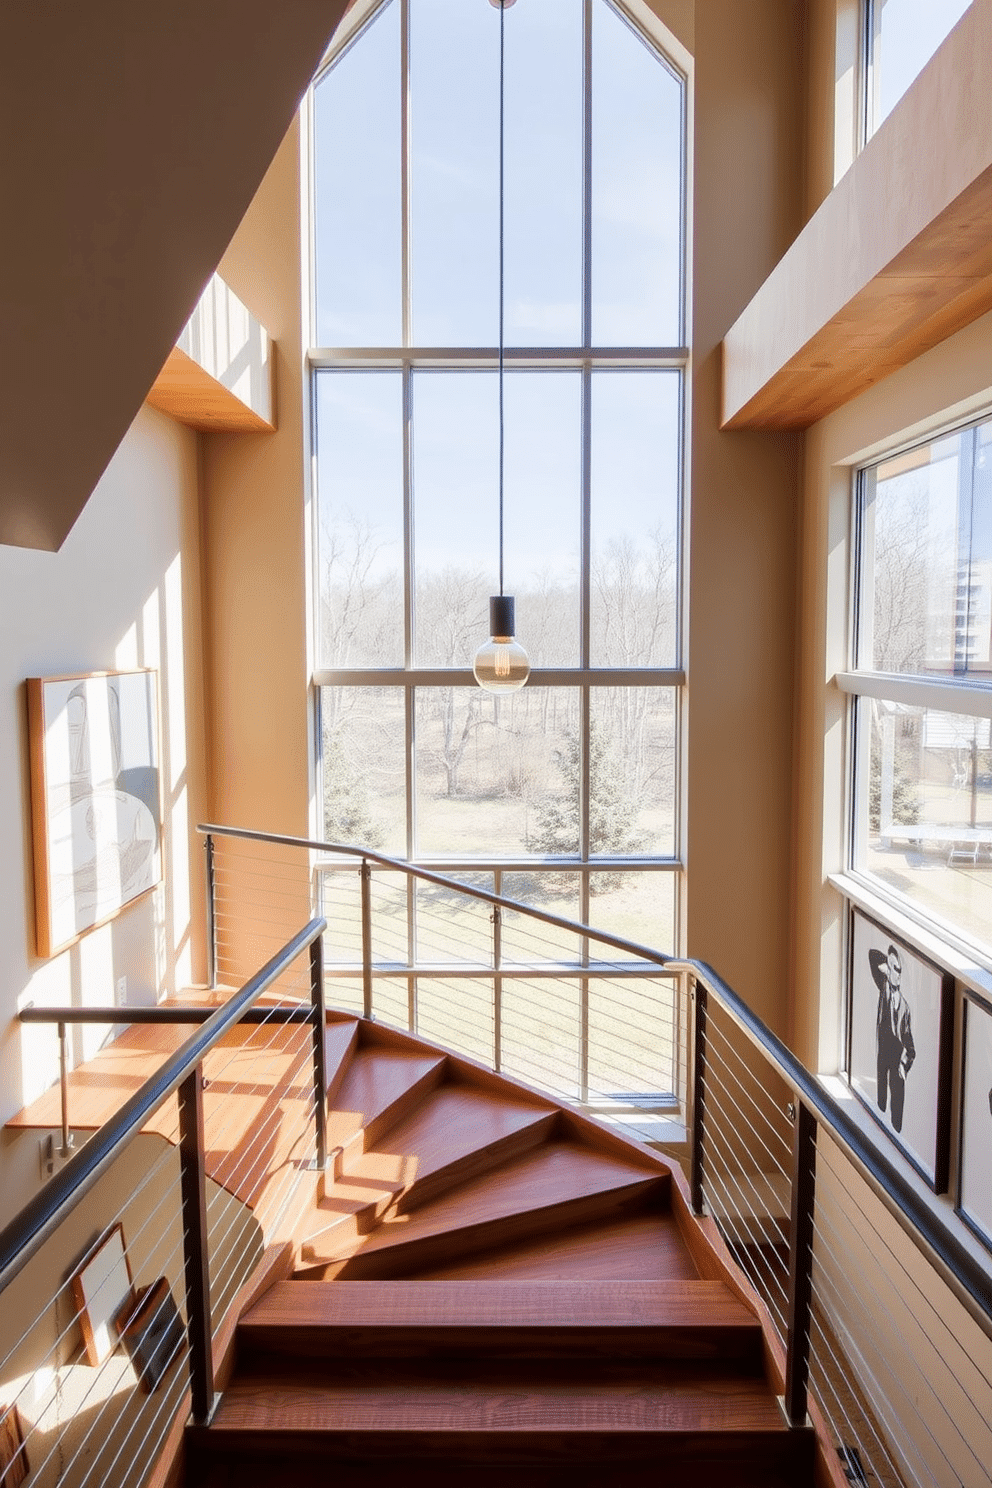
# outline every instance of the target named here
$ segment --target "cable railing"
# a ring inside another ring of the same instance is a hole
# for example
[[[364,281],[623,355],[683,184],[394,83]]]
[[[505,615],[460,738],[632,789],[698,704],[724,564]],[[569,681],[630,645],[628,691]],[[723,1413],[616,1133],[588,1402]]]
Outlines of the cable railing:
[[[904,1488],[992,1488],[992,1283],[974,1252],[844,1109],[706,964],[672,957],[560,914],[553,882],[509,864],[483,873],[463,864],[447,875],[369,850],[225,828],[205,828],[211,979],[224,999],[220,1014],[209,1009],[27,1009],[23,1019],[56,1023],[63,1047],[72,1022],[203,1023],[108,1124],[90,1138],[0,1239],[0,1427],[16,1419],[35,1482],[146,1484],[149,1464],[191,1412],[201,1421],[211,1412],[215,1352],[230,1335],[245,1282],[273,1237],[286,1233],[301,1178],[325,1162],[323,1036],[326,1005],[405,1028],[651,1138],[675,1116],[686,1123],[688,1189],[693,1210],[722,1239],[762,1317],[772,1369],[790,1421],[816,1425],[827,1482]],[[108,1226],[122,1224],[133,1279],[168,1283],[152,1297],[165,1333],[177,1297],[182,1326],[158,1361],[155,1388],[143,1394],[144,1368],[119,1351],[83,1368],[73,1264]],[[66,1150],[72,1126],[69,1081],[63,1078],[62,1139]],[[34,1284],[42,1263],[55,1286]]]
[[[992,1277],[961,1239],[843,1108],[708,966],[693,961],[692,1097],[690,1187],[694,1211],[712,1221],[761,1305],[788,1416],[795,1425],[812,1418],[834,1482],[888,1488],[981,1488],[992,1483]]]
[[[686,1122],[689,1187],[695,1213],[715,1226],[762,1311],[786,1411],[794,1424],[815,1421],[829,1482],[892,1487],[979,1488],[992,1484],[992,1286],[986,1267],[845,1110],[706,964],[669,957],[551,910],[556,865],[454,866],[443,874],[363,848],[205,827],[213,890],[217,976],[235,976],[245,944],[256,947],[304,903],[326,916],[325,983],[330,1004],[405,1028],[606,1117],[619,1113],[627,1131],[651,1139],[666,1115]],[[271,891],[272,901],[245,900],[244,891]],[[603,869],[622,876],[622,859]]]
[[[62,1143],[66,1162],[0,1236],[0,1431],[18,1481],[29,1471],[31,1484],[116,1485],[137,1488],[153,1480],[157,1462],[170,1442],[174,1451],[187,1418],[206,1422],[212,1411],[216,1374],[231,1336],[243,1289],[270,1247],[292,1233],[294,1215],[326,1161],[325,1050],[321,920],[316,916],[219,1007],[26,1008],[21,1021],[56,1023],[62,1045],[73,1023],[186,1024],[195,1029],[175,1050],[148,1054],[159,1067],[75,1152],[70,1151],[69,1080],[62,1079]]]
[[[200,827],[205,837],[213,977],[221,984],[235,983],[250,960],[278,941],[288,920],[306,910],[326,917],[324,972],[329,1004],[412,1032],[618,1124],[635,1136],[668,1144],[683,1140],[686,1045],[682,972],[658,950],[580,923],[559,909],[567,900],[561,865],[506,864],[485,870],[461,865],[438,872],[370,850],[222,827]],[[597,862],[597,874],[615,888],[631,865],[620,859]]]

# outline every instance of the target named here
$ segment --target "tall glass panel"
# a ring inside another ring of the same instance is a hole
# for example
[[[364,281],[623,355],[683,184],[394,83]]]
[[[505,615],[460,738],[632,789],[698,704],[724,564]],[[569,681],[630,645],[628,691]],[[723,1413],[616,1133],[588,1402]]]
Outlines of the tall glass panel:
[[[498,376],[491,372],[415,372],[413,379],[413,464],[415,503],[415,652],[418,665],[468,667],[488,633],[488,597],[499,592],[498,481]],[[517,596],[517,634],[536,667],[578,664],[580,464],[581,460],[580,379],[576,372],[510,372],[505,375],[505,446],[504,517],[505,591]]]
[[[495,346],[498,338],[498,289],[499,11],[485,3],[467,3],[463,0],[410,0],[411,223],[413,344],[420,346]]]
[[[404,553],[402,383],[398,371],[324,372],[316,378],[316,457],[319,531],[317,536],[320,618],[318,645],[320,665],[330,669],[402,666],[404,657]]]
[[[553,978],[533,978],[525,980],[508,979],[504,982],[501,1007],[501,1068],[505,1073],[560,1096],[573,1099],[579,1094],[582,1039],[581,993],[578,981]]]
[[[400,687],[367,688],[338,686],[321,688],[321,728],[324,832],[327,841],[363,846],[389,854],[406,855],[405,728],[405,693]]]
[[[502,698],[473,687],[416,689],[416,848],[419,855],[486,858],[578,851],[578,779],[573,766],[579,714],[577,689],[528,687]]]
[[[678,373],[665,371],[598,371],[592,375],[592,488],[590,596],[592,665],[596,667],[677,666],[680,475],[680,379]]]
[[[488,596],[498,591],[498,390],[496,374],[488,372],[421,372],[413,376],[413,458],[415,598],[415,661],[420,666],[468,667],[488,633]]]
[[[429,963],[464,963],[491,966],[493,961],[492,904],[439,885],[418,880],[416,884],[416,954],[418,961]],[[445,875],[462,884],[492,892],[494,875],[490,873],[449,873]]]
[[[597,688],[592,691],[590,702],[589,775],[590,855],[611,857],[673,856],[675,851],[676,689],[656,688]]]
[[[574,0],[538,0],[506,10],[505,213],[505,344],[525,346],[576,345],[582,340],[582,196],[583,6]]]
[[[594,0],[592,58],[592,342],[599,346],[680,345],[682,339],[681,272],[682,250],[682,139],[683,85],[633,27],[605,0]]]
[[[857,864],[936,919],[957,927],[966,937],[992,949],[992,724],[991,720],[863,698],[860,703],[859,732],[863,757],[867,759],[867,814],[857,846]]]
[[[401,104],[400,67],[400,2],[389,0],[357,40],[331,67],[314,89],[314,205],[316,331],[317,346],[390,346],[402,343],[401,273],[402,269],[401,159],[398,147]]]
[[[888,115],[968,8],[972,0],[873,0],[873,18],[871,128],[875,130]]]
[[[859,664],[875,670],[983,679],[992,675],[992,423],[958,432],[884,462],[865,473],[862,518],[862,589],[860,611]]]

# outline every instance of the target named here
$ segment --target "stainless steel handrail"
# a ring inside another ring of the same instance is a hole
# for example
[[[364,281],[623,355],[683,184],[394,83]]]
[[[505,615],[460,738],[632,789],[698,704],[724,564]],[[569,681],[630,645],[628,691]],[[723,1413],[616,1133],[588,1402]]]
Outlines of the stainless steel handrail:
[[[314,852],[335,853],[373,862],[379,865],[483,901],[497,907],[515,910],[555,928],[578,934],[665,968],[674,968],[674,959],[654,949],[609,933],[486,890],[462,883],[405,861],[392,858],[370,849],[210,824],[198,824],[196,831],[206,837],[220,836],[292,847]],[[624,860],[611,860],[601,863],[597,860],[591,871],[615,871],[624,865]]]
[[[103,1175],[164,1101],[179,1088],[215,1045],[301,953],[318,940],[326,928],[326,920],[316,916],[238,991],[230,997],[144,1084],[104,1126],[99,1129],[1,1232],[0,1237],[0,1292],[16,1276]],[[31,1015],[42,1010],[24,1010]]]
[[[687,976],[716,998],[823,1125],[838,1142],[865,1181],[990,1337],[992,1333],[992,1279],[942,1220],[934,1214],[908,1180],[871,1141],[836,1100],[710,966],[701,960],[668,956],[644,946],[490,892],[365,848],[203,823],[196,829],[205,836],[219,836],[280,845],[366,860],[502,908],[508,908],[557,928],[580,934],[657,965],[665,976]]]

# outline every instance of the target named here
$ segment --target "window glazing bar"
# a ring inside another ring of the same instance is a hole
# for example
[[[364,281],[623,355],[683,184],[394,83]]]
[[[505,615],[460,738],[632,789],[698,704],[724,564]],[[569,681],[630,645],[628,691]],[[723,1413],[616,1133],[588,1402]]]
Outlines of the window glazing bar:
[[[409,365],[465,368],[475,365],[482,367],[498,366],[498,347],[354,347],[350,348],[311,348],[307,354],[310,367],[314,369],[343,369],[367,366],[394,368]],[[504,362],[509,365],[539,368],[554,364],[555,368],[595,366],[616,367],[642,366],[681,369],[688,361],[688,350],[685,346],[595,347],[587,345],[572,347],[512,347],[504,349]]]
[[[469,668],[447,669],[418,669],[384,668],[380,669],[331,670],[326,668],[315,672],[314,681],[318,687],[342,686],[357,687],[477,687],[473,672]],[[685,672],[682,668],[659,669],[535,669],[531,671],[528,684],[531,688],[540,686],[617,688],[628,687],[679,688],[685,683]]]
[[[992,717],[992,685],[964,680],[944,681],[938,678],[861,671],[835,673],[834,681],[841,691],[854,696],[864,696],[907,705],[984,718]]]

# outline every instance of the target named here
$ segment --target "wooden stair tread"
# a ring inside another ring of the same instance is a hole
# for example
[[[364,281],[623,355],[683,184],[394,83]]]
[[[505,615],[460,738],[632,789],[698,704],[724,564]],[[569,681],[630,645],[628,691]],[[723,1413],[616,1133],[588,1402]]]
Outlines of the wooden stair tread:
[[[239,1345],[251,1359],[267,1357],[348,1359],[404,1355],[436,1357],[446,1355],[559,1358],[602,1357],[748,1359],[756,1370],[760,1362],[761,1328],[756,1318],[722,1282],[386,1282],[277,1283],[238,1324]]]
[[[582,1201],[617,1199],[667,1190],[668,1175],[652,1168],[618,1160],[568,1143],[546,1143],[495,1170],[466,1183],[413,1213],[389,1218],[361,1244],[360,1253],[366,1261],[379,1251],[411,1247],[414,1242],[443,1236],[454,1249],[470,1230],[480,1231],[501,1223],[507,1240],[521,1237],[511,1221],[523,1222],[526,1215],[550,1223],[559,1215],[563,1223],[570,1208],[577,1220],[592,1216],[583,1212]],[[319,1235],[311,1248],[304,1245],[303,1259],[350,1260],[355,1252],[334,1256],[319,1249]],[[421,1264],[430,1264],[429,1255]]]
[[[357,1019],[342,1019],[325,1022],[325,1081],[328,1102],[332,1103],[346,1072],[349,1060],[357,1041],[359,1025]]]
[[[554,1235],[543,1235],[411,1273],[411,1280],[469,1280],[480,1278],[507,1280],[655,1280],[698,1279],[699,1273],[677,1224],[669,1214],[649,1213],[587,1223]]]
[[[536,1326],[565,1329],[598,1325],[637,1329],[684,1323],[699,1318],[709,1324],[759,1327],[753,1314],[722,1281],[497,1282],[399,1281],[313,1283],[305,1286],[291,1280],[279,1280],[242,1318],[238,1327],[247,1331],[264,1327],[491,1326]]]
[[[445,1054],[359,1047],[353,1054],[335,1095],[334,1108],[328,1115],[327,1138],[329,1147],[345,1147],[364,1134],[364,1147],[371,1147],[390,1125],[415,1104],[419,1094],[442,1078],[446,1059]]]
[[[405,1369],[395,1366],[316,1381],[311,1372],[291,1376],[257,1375],[235,1379],[224,1394],[210,1430],[217,1439],[229,1433],[247,1439],[284,1434],[325,1436],[350,1432],[402,1433],[410,1438],[430,1434],[509,1435],[523,1433],[695,1434],[709,1432],[787,1434],[789,1428],[765,1381],[744,1376],[701,1373],[685,1362],[647,1368],[642,1363],[568,1371],[559,1364],[551,1378],[543,1365],[517,1365],[510,1376],[498,1366],[473,1370],[468,1378],[464,1367],[429,1368],[419,1359]]]
[[[339,1178],[326,1186],[307,1240],[312,1244],[319,1233],[327,1237],[333,1228],[340,1234],[366,1233],[389,1211],[406,1212],[431,1200],[455,1184],[464,1182],[537,1145],[548,1135],[557,1118],[555,1112],[545,1106],[501,1102],[463,1086],[443,1086],[429,1093],[415,1112],[391,1128],[381,1145],[388,1150],[358,1151],[358,1144],[343,1156]]]

